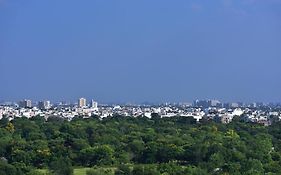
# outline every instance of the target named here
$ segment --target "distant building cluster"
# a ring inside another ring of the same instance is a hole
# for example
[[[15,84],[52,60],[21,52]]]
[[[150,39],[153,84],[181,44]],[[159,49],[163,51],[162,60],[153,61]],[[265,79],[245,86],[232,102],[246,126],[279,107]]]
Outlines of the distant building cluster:
[[[31,108],[32,107],[32,103],[31,100],[25,100],[27,99],[20,101],[19,103],[19,107],[24,108]]]
[[[95,100],[91,100],[88,104],[86,98],[79,98],[76,104],[73,104],[61,102],[53,105],[50,101],[41,101],[34,103],[30,100],[25,99],[17,103],[2,103],[0,106],[0,119],[5,117],[11,120],[17,117],[25,117],[30,118],[36,116],[42,116],[46,119],[50,117],[61,117],[70,121],[75,117],[80,117],[87,118],[97,116],[102,119],[106,117],[118,115],[136,117],[141,116],[150,118],[156,114],[161,117],[173,117],[178,116],[191,117],[199,122],[202,120],[212,120],[216,122],[226,123],[230,123],[235,117],[246,122],[260,123],[266,125],[270,125],[272,122],[281,120],[281,104],[275,104],[253,103],[248,104],[242,103],[222,103],[217,100],[196,100],[192,103],[186,103],[172,104],[168,103],[156,105],[99,105]]]

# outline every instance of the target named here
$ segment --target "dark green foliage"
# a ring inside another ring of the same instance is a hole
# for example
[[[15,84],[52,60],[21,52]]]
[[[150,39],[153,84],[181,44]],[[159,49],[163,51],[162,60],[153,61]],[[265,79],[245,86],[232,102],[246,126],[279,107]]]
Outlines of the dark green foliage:
[[[23,175],[23,172],[19,170],[14,166],[10,164],[7,163],[7,162],[0,160],[0,174],[3,175]]]
[[[149,174],[182,175],[189,174],[194,175],[215,174],[243,175],[258,174],[281,174],[281,123],[275,123],[271,126],[267,127],[258,124],[244,123],[237,118],[231,123],[227,125],[206,121],[197,123],[191,118],[177,116],[172,118],[161,118],[154,113],[151,119],[143,117],[136,118],[120,116],[111,117],[101,120],[96,117],[88,119],[76,118],[70,122],[57,117],[52,117],[47,121],[39,116],[32,119],[18,118],[10,122],[5,119],[0,120],[0,174],[20,174],[37,173],[31,170],[37,168],[50,169],[53,174],[73,174],[72,165],[85,167],[100,166],[115,167],[115,175],[144,173]],[[92,169],[90,173],[101,173],[102,169]]]
[[[58,160],[51,162],[50,167],[50,171],[51,169],[52,174],[57,175],[72,175],[73,173],[73,168],[69,159],[67,158],[61,158],[63,157],[59,158]]]
[[[113,150],[110,146],[106,145],[101,145],[99,146],[91,147],[81,150],[81,155],[80,160],[83,162],[80,162],[89,166],[100,165],[109,165],[113,164],[114,160],[113,155],[114,151]]]

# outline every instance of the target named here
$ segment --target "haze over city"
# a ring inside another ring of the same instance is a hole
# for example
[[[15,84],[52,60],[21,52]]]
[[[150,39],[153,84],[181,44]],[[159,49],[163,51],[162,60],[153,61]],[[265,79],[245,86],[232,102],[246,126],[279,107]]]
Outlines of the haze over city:
[[[173,1],[167,0],[141,1],[121,0],[95,1],[86,0],[82,2],[63,0],[57,1],[53,0],[45,1],[0,0],[0,100],[10,100],[14,101],[26,98],[36,100],[48,99],[55,101],[64,100],[75,101],[80,97],[92,98],[102,102],[171,102],[190,101],[197,99],[218,99],[224,101],[238,101],[251,102],[255,101],[270,102],[280,102],[281,96],[281,83],[280,79],[281,71],[281,0],[217,0],[213,1],[193,0],[183,0]]]

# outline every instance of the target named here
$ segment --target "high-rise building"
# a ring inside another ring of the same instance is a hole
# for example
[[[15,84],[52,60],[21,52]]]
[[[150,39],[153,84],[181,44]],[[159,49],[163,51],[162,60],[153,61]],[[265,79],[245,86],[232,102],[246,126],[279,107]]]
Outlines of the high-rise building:
[[[221,106],[221,102],[217,100],[209,100],[208,102],[208,106],[211,107],[220,107]]]
[[[78,101],[78,107],[83,108],[81,107],[86,107],[87,106],[86,101],[86,99],[84,98],[80,98]]]
[[[23,100],[19,102],[19,106],[23,108],[31,108],[32,107],[32,103],[31,100],[30,100],[24,99],[26,100]]]
[[[91,108],[98,108],[98,103],[96,101],[92,100],[91,101]]]
[[[198,107],[207,108],[209,105],[208,100],[195,100],[193,104],[195,106],[193,107]]]
[[[231,102],[233,103],[230,103],[230,108],[238,108],[239,106],[239,104],[235,102]]]
[[[38,102],[38,108],[41,109],[45,110],[50,108],[51,106],[50,101],[42,101]]]

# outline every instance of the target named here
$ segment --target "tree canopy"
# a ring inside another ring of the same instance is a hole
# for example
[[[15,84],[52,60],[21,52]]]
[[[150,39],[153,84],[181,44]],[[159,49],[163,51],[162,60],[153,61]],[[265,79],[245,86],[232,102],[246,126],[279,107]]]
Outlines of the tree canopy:
[[[279,122],[267,127],[258,124],[246,123],[236,120],[228,125],[211,122],[196,123],[192,118],[183,117],[161,118],[156,115],[152,118],[115,116],[100,120],[96,118],[83,119],[79,117],[71,121],[62,120],[54,117],[47,121],[43,118],[38,117],[31,119],[17,118],[9,122],[4,119],[0,120],[0,174],[16,175],[32,173],[36,168],[48,168],[52,174],[72,174],[73,170],[72,166],[90,167],[97,166],[109,166],[116,167],[116,174],[162,174],[178,175],[193,174],[229,174],[234,175],[281,174],[281,128]]]

